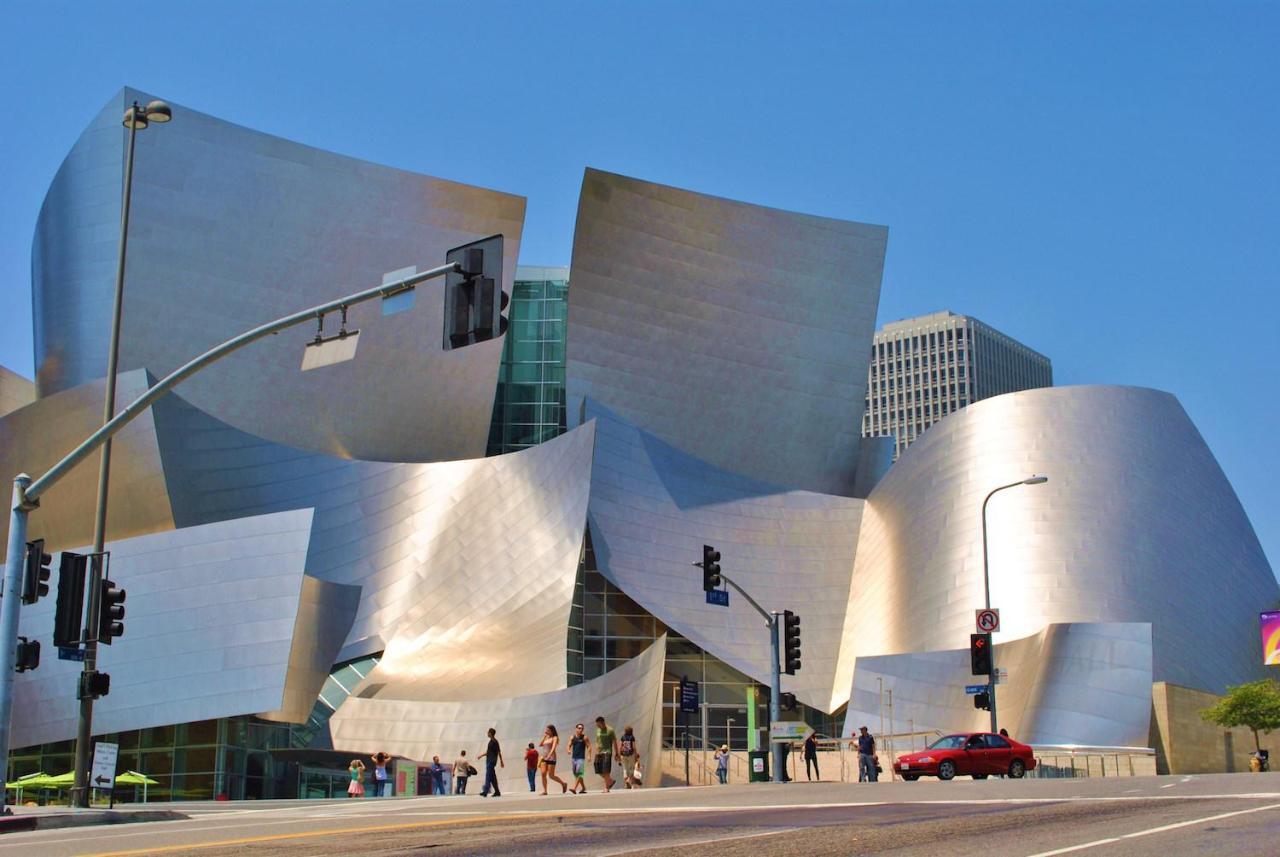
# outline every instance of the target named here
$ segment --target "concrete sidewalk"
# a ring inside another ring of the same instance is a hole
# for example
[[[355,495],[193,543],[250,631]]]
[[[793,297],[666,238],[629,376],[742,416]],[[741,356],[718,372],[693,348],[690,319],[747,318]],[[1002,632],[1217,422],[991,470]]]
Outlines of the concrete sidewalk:
[[[186,820],[189,815],[170,809],[159,809],[143,805],[137,807],[125,806],[113,809],[97,808],[79,808],[63,806],[11,806],[12,815],[0,816],[0,834],[20,831],[43,830],[94,825],[104,825],[153,821]]]

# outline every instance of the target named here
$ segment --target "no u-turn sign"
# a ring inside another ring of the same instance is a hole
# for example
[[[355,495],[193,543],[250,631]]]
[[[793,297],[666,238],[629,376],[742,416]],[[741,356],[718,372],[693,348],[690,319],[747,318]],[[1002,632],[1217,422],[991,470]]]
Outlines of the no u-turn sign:
[[[991,633],[998,632],[1000,627],[1000,618],[998,609],[980,609],[976,611],[976,625],[978,633]]]

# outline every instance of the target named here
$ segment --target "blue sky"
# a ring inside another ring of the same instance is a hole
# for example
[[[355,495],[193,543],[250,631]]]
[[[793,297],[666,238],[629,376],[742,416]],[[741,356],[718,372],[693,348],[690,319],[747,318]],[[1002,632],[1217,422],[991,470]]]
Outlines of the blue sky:
[[[581,173],[586,165],[757,203],[890,226],[880,321],[946,308],[976,315],[1053,358],[1057,384],[1120,383],[1161,388],[1177,394],[1231,478],[1274,565],[1280,558],[1280,467],[1274,439],[1280,422],[1275,346],[1280,310],[1280,3],[1100,3],[448,3],[28,3],[11,0],[0,7],[0,77],[11,97],[0,148],[5,190],[0,196],[0,364],[32,374],[29,274],[31,232],[48,182],[83,127],[117,89],[129,84],[214,115],[344,154],[527,196],[522,263],[567,264]]]

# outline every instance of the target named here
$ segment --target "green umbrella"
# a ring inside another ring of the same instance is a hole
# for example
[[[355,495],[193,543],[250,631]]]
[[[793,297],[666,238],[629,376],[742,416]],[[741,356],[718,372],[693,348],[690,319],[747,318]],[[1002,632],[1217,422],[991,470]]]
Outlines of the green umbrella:
[[[6,789],[34,789],[54,787],[49,782],[52,778],[43,772],[38,772],[26,775],[13,782],[9,782],[5,784]]]
[[[126,771],[116,777],[115,782],[122,785],[158,785],[158,781],[151,779],[140,773],[133,771]]]
[[[75,777],[74,772],[68,772],[61,775],[48,777],[43,787],[56,788],[72,788],[75,784]]]

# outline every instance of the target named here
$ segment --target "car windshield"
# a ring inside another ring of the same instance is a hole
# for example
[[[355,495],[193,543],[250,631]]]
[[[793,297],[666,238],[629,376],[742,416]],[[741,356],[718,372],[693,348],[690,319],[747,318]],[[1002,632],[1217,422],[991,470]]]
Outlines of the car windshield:
[[[967,735],[949,735],[941,738],[928,746],[928,749],[964,749],[968,737]]]

